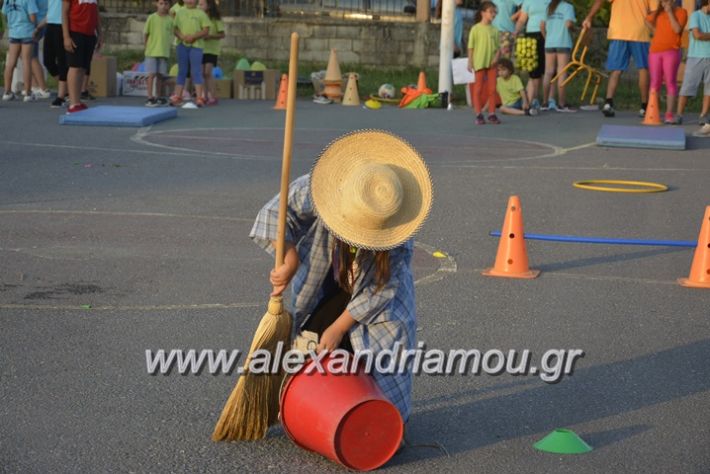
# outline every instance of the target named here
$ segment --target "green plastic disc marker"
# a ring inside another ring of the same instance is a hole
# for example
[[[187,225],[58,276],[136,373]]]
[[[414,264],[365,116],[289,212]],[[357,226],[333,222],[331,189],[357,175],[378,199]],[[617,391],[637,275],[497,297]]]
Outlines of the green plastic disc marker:
[[[541,451],[560,454],[580,454],[589,452],[594,449],[589,445],[572,430],[560,428],[555,430],[533,445],[537,449]]]

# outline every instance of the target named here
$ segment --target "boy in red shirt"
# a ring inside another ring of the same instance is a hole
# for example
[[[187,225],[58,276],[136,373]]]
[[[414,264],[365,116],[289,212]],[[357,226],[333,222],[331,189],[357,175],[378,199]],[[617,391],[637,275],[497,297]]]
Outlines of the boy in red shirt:
[[[80,102],[80,97],[85,71],[90,67],[91,61],[100,31],[99,14],[97,0],[62,0],[62,24],[64,47],[67,53],[67,62],[68,66],[67,83],[70,105],[67,111],[68,114],[87,109],[86,105]]]

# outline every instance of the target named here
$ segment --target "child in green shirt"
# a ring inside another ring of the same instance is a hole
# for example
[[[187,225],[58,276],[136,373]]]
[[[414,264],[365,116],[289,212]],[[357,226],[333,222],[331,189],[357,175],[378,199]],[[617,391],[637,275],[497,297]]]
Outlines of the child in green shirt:
[[[168,104],[164,98],[155,98],[161,95],[163,77],[168,74],[168,60],[170,53],[173,34],[173,20],[169,13],[169,0],[156,0],[156,12],[149,16],[144,27],[145,61],[144,59],[145,70],[148,74],[147,85],[148,98],[145,105],[149,107]]]
[[[205,105],[202,66],[204,39],[208,34],[211,21],[203,10],[196,8],[196,0],[184,0],[184,8],[177,11],[174,22],[174,33],[179,41],[176,49],[178,64],[178,73],[175,90],[170,99],[171,105],[178,106],[182,104],[182,95],[187,76],[188,68],[198,97],[195,102],[198,107]]]
[[[488,104],[488,122],[499,125],[500,121],[495,114],[496,72],[495,64],[500,56],[499,31],[491,24],[497,13],[497,7],[490,1],[484,1],[480,5],[476,18],[477,22],[470,31],[468,45],[469,70],[475,73],[475,82],[469,85],[476,117],[475,122],[479,126],[486,123],[481,110]]]
[[[213,68],[217,66],[217,62],[220,51],[220,40],[225,37],[224,28],[219,9],[215,0],[199,0],[199,6],[208,16],[210,20],[210,25],[208,34],[204,39],[203,61],[202,61],[205,84],[205,98],[207,105],[217,105],[215,80],[212,73]]]
[[[532,108],[531,110],[526,91],[519,76],[515,75],[513,63],[507,58],[502,58],[498,61],[497,68],[498,77],[497,80],[497,92],[501,100],[501,104],[499,111],[504,114],[513,115],[537,115],[537,110]]]

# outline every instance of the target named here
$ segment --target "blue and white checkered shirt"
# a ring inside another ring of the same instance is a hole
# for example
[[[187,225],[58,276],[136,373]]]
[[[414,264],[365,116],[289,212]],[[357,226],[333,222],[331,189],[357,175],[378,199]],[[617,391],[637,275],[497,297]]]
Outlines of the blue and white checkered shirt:
[[[384,349],[414,349],[416,341],[415,296],[411,264],[414,240],[410,240],[390,251],[390,279],[378,292],[373,252],[358,251],[359,272],[354,282],[352,296],[347,308],[357,323],[348,331],[354,351],[370,350],[375,354]],[[310,194],[310,175],[303,175],[290,184],[286,234],[286,241],[296,244],[300,265],[291,282],[292,291],[291,308],[294,319],[294,331],[298,331],[323,297],[323,283],[331,267],[335,239],[315,213]],[[399,410],[404,421],[408,420],[411,407],[412,374],[409,368],[401,373],[383,374],[374,370],[372,374],[378,385],[387,397]],[[260,210],[249,236],[261,247],[273,255],[274,249],[271,242],[276,240],[279,199],[278,194]]]

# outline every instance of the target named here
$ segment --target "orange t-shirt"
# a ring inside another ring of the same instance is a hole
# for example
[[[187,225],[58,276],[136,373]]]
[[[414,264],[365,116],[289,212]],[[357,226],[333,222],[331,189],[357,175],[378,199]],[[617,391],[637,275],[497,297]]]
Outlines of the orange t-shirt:
[[[687,22],[688,16],[686,10],[682,8],[674,8],[673,13],[681,28],[681,33],[677,34],[673,31],[668,14],[663,10],[656,19],[655,30],[650,46],[650,52],[662,52],[674,49],[681,49],[681,44],[682,32]],[[652,22],[654,14],[650,14],[647,18],[649,22]]]

